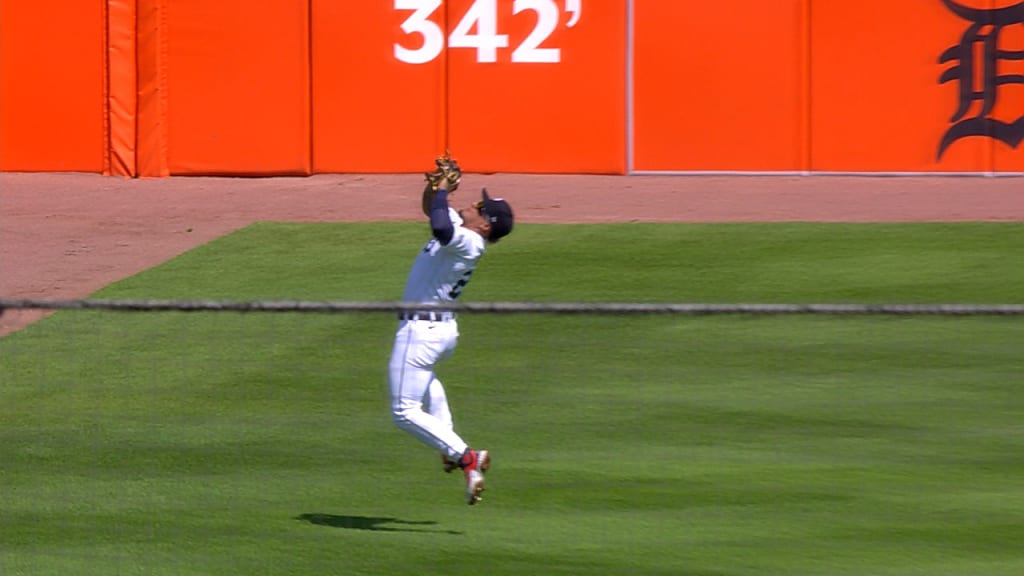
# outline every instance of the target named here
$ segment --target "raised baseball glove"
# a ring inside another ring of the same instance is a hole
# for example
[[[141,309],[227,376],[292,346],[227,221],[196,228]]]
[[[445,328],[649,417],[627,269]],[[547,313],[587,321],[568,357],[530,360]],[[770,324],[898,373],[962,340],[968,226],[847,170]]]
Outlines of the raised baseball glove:
[[[435,161],[436,169],[432,172],[425,173],[425,178],[432,190],[438,190],[442,181],[447,181],[447,188],[450,192],[454,192],[458,187],[461,181],[462,171],[456,160],[451,158],[450,152],[446,151],[444,155],[438,157]]]

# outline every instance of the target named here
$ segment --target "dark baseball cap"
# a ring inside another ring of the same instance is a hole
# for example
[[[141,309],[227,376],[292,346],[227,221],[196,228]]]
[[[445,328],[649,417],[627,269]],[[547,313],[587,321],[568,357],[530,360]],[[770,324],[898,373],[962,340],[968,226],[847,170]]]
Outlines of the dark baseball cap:
[[[491,230],[488,239],[492,243],[507,235],[512,231],[514,220],[513,213],[509,204],[503,198],[491,198],[485,187],[482,192],[481,212],[490,224]]]

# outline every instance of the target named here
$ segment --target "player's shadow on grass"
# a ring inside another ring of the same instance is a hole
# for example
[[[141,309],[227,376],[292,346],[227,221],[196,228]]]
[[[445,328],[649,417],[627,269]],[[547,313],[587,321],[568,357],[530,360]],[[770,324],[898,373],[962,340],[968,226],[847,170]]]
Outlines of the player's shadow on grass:
[[[437,521],[413,521],[390,517],[378,517],[343,515],[339,515],[319,513],[306,513],[298,516],[294,519],[308,522],[315,525],[349,529],[389,532],[413,532],[461,535],[459,531],[424,528],[417,528],[427,526],[437,526]]]

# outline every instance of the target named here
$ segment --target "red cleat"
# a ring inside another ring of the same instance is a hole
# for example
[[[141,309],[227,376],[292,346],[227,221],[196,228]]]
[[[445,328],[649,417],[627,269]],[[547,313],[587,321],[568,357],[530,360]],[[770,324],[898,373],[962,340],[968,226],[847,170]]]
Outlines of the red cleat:
[[[482,499],[481,495],[484,489],[484,473],[490,468],[490,456],[488,450],[467,450],[466,454],[463,456],[461,466],[463,469],[467,483],[466,492],[467,504],[474,505]]]

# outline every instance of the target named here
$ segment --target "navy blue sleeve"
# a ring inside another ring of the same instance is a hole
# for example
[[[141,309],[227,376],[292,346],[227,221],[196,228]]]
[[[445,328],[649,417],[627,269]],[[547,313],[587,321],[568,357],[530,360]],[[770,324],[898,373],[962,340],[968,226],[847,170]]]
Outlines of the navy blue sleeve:
[[[448,192],[440,189],[436,194],[431,206],[430,215],[430,223],[434,237],[443,245],[448,245],[454,236],[455,229],[449,215],[449,207],[447,199]]]

